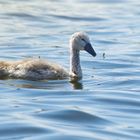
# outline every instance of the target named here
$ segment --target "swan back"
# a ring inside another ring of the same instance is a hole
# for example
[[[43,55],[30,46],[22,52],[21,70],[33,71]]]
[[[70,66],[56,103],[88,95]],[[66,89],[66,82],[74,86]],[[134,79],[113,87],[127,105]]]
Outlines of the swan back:
[[[25,60],[21,62],[17,62],[20,64],[18,64],[18,68],[20,73],[19,77],[24,77],[26,79],[38,80],[49,79],[63,79],[67,77],[68,75],[68,74],[64,69],[64,68],[57,64],[47,60],[37,59],[27,59],[29,60]],[[17,71],[18,70],[14,71],[17,72]],[[17,73],[14,74],[17,75]],[[12,73],[14,73],[13,71]]]
[[[1,73],[0,77],[9,76],[7,77],[14,78],[18,78],[25,79],[36,80],[53,79],[63,79],[69,76],[68,75],[68,74],[64,68],[59,65],[46,60],[36,59],[25,59],[25,60],[13,62],[0,62],[0,73]]]

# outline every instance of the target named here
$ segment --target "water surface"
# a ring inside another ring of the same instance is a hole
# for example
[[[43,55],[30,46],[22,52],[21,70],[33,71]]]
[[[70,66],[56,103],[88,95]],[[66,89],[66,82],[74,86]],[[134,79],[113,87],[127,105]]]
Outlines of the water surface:
[[[97,57],[93,58],[84,52],[81,52],[81,61],[83,72],[83,79],[78,82],[72,83],[68,80],[33,81],[18,79],[0,79],[0,139],[5,140],[11,139],[34,140],[89,140],[140,140],[140,129],[139,125],[140,121],[140,86],[140,37],[140,12],[139,8],[140,4],[139,0],[67,0],[67,2],[63,0],[30,0],[26,1],[8,0],[0,0],[0,60],[15,60],[33,57],[39,57],[46,59],[50,59],[60,64],[69,69],[69,39],[71,34],[77,31],[85,31],[89,34],[92,43],[97,53]]]

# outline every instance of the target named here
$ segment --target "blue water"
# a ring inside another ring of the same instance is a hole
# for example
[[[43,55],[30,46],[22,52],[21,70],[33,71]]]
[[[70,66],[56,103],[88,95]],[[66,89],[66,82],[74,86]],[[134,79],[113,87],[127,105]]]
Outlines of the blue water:
[[[85,52],[81,52],[81,61],[83,72],[83,78],[81,81],[72,83],[68,80],[33,81],[18,79],[12,79],[0,80],[0,139],[3,140],[140,140],[140,7],[140,0],[49,0],[19,0],[0,0],[0,60],[17,60],[32,57],[41,57],[45,59],[49,59],[62,65],[68,69],[69,67],[69,39],[72,34],[77,31],[85,31],[89,34],[92,43],[97,53],[97,57],[93,58]]]

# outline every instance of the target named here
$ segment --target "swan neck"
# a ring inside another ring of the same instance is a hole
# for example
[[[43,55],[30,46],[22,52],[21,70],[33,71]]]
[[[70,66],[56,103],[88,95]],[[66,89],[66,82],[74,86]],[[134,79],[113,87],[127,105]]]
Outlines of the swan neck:
[[[78,78],[82,77],[82,72],[80,64],[79,50],[73,49],[71,49],[70,52],[70,75],[73,77],[78,77]]]

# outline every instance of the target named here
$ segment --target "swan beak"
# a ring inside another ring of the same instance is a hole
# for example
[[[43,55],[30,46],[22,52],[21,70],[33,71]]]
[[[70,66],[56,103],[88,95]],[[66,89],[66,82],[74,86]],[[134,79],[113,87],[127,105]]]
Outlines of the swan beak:
[[[87,43],[84,50],[88,52],[90,54],[95,57],[96,55],[96,53],[93,48],[91,44],[89,43]]]

